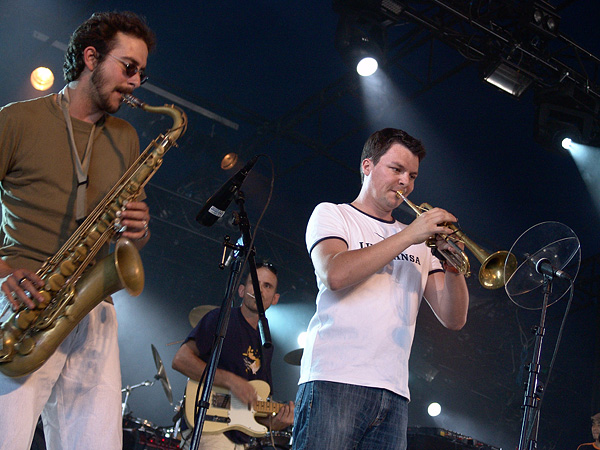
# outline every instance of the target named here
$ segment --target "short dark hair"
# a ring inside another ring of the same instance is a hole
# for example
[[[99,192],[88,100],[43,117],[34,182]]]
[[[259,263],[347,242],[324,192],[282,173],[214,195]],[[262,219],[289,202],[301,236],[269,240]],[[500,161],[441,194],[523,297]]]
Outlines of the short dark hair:
[[[256,268],[257,270],[264,267],[270,271],[277,277],[277,268],[271,263],[267,261],[256,261]],[[249,265],[247,265],[245,272],[246,272],[245,276],[241,279],[246,280],[243,282],[248,282],[249,279],[251,275]]]
[[[361,157],[361,181],[365,178],[362,169],[362,161],[367,158],[371,159],[374,165],[378,163],[380,159],[389,149],[393,145],[397,143],[405,147],[418,157],[420,163],[425,156],[426,152],[421,141],[413,137],[403,130],[391,128],[385,128],[373,133],[367,140],[364,145]]]
[[[155,47],[155,35],[147,25],[144,19],[132,12],[125,12],[99,12],[95,13],[75,30],[70,39],[65,56],[63,71],[65,81],[70,82],[78,79],[84,69],[83,50],[92,45],[97,51],[100,63],[114,47],[117,33],[121,32],[141,39],[146,43],[149,52]]]
[[[263,261],[259,262],[256,262],[256,268],[258,269],[263,267],[268,269],[269,270],[275,275],[277,276],[277,268],[271,263],[267,261]]]

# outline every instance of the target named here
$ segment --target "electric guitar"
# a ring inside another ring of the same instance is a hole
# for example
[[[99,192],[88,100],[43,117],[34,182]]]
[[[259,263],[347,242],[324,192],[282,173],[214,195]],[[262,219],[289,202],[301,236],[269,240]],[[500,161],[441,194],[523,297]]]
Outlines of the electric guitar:
[[[266,417],[277,414],[283,404],[266,400],[270,392],[270,387],[264,380],[253,380],[249,382],[255,389],[259,399],[250,407],[232,394],[230,390],[213,385],[210,395],[209,406],[206,414],[202,432],[208,434],[215,434],[233,430],[237,430],[254,437],[261,437],[267,434],[268,428],[256,421],[254,417]],[[190,379],[187,383],[185,393],[184,416],[189,428],[194,428],[195,406],[195,400],[199,386],[198,382]]]

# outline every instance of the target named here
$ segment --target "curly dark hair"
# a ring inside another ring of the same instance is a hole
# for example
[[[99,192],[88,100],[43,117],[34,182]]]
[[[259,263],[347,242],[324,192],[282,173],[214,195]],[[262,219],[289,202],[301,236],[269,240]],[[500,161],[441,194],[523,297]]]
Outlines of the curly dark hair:
[[[85,22],[78,27],[71,36],[65,56],[63,67],[64,79],[68,82],[78,79],[84,68],[83,50],[90,46],[94,47],[99,55],[99,63],[115,47],[115,36],[119,32],[142,39],[146,43],[149,52],[155,47],[155,36],[146,23],[144,19],[132,12],[126,11],[124,12],[96,12]]]
[[[417,156],[420,163],[427,153],[421,141],[413,137],[403,130],[391,128],[385,128],[375,132],[367,139],[364,145],[361,157],[361,181],[364,181],[364,174],[362,171],[362,161],[367,158],[371,159],[374,165],[378,163],[380,159],[389,149],[395,143],[401,144]]]

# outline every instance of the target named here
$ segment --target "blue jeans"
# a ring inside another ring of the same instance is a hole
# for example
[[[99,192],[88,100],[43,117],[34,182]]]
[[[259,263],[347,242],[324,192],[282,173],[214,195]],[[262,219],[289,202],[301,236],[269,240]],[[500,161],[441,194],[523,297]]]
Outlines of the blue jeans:
[[[321,381],[314,381],[300,385],[296,398],[293,437],[293,450],[407,450],[406,433],[408,418],[408,399],[384,389]]]

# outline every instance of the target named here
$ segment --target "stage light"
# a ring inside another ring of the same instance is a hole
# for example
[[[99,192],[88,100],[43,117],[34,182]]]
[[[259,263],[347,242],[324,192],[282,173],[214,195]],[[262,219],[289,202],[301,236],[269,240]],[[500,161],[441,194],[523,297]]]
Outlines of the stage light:
[[[572,143],[573,142],[572,139],[567,137],[562,140],[561,145],[564,149],[569,150],[571,149]]]
[[[545,1],[535,1],[528,4],[528,26],[544,38],[549,39],[556,38],[559,33],[560,16],[554,11],[556,11],[554,7]]]
[[[538,91],[535,96],[536,112],[536,120],[534,134],[536,142],[548,150],[566,153],[562,141],[568,137],[574,143],[598,147],[600,146],[600,101],[577,86],[569,83],[558,87]]]
[[[304,348],[306,343],[307,336],[307,332],[305,330],[298,335],[297,342],[300,348]]]
[[[236,166],[236,164],[238,161],[238,157],[237,153],[233,152],[230,152],[225,155],[222,159],[220,165],[223,170],[229,170]]]
[[[372,57],[364,57],[357,65],[357,73],[362,76],[369,76],[373,74],[377,71],[378,67],[378,63],[376,59]]]
[[[369,76],[375,73],[383,63],[384,59],[384,45],[385,39],[383,26],[376,20],[372,18],[366,13],[362,14],[354,13],[343,13],[340,18],[336,32],[335,46],[346,63],[357,70],[360,76]]]
[[[483,77],[485,81],[518,98],[526,91],[533,81],[534,77],[522,68],[506,60],[502,59],[492,63],[485,68]]]
[[[432,402],[428,407],[427,412],[428,410],[428,414],[432,417],[435,417],[439,415],[441,412],[441,406],[440,404],[436,402]]]
[[[30,78],[30,82],[35,89],[40,91],[44,91],[48,89],[53,86],[54,80],[54,76],[51,70],[45,67],[39,67],[32,71]]]

